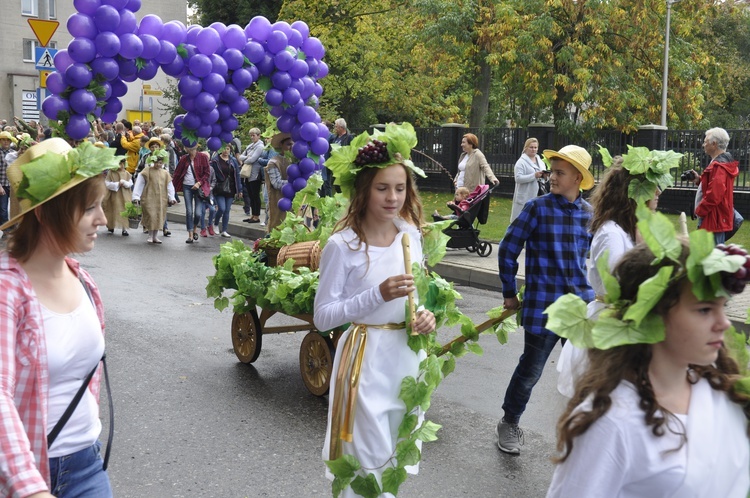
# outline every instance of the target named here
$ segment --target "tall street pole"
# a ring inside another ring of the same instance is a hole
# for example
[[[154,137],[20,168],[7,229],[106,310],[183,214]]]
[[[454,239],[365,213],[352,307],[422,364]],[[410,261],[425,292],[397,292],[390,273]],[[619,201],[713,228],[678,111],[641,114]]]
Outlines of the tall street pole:
[[[669,60],[670,30],[671,8],[674,3],[680,0],[666,0],[667,7],[664,57],[662,93],[661,110],[661,117],[660,126],[667,127],[667,101],[668,79]]]

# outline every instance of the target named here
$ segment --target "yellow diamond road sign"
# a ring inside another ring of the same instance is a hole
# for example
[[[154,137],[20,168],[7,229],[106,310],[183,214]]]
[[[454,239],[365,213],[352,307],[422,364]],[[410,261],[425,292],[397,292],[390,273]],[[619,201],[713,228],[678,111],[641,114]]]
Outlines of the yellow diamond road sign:
[[[28,19],[28,22],[41,46],[47,46],[53,35],[59,26],[59,21],[35,19]]]

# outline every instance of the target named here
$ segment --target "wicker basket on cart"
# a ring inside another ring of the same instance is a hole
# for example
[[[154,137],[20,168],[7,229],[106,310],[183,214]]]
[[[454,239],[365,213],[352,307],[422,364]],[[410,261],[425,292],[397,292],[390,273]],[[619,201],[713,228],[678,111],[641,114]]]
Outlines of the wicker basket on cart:
[[[307,267],[312,271],[316,271],[319,267],[321,254],[320,243],[317,239],[316,241],[299,242],[289,245],[283,247],[279,250],[277,258],[277,265],[283,265],[286,260],[290,259],[294,260],[293,268],[296,269],[300,267]]]

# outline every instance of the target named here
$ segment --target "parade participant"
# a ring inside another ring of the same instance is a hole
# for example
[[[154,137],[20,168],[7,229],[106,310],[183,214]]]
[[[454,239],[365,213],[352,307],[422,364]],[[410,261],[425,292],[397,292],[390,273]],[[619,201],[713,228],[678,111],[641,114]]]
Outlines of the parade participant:
[[[270,234],[272,230],[283,222],[286,213],[278,207],[278,201],[283,198],[281,190],[284,185],[288,182],[286,173],[287,167],[293,162],[287,155],[291,150],[293,143],[290,133],[277,133],[272,137],[270,145],[279,153],[271,158],[265,168],[265,183],[268,194],[268,201],[266,207],[269,214],[269,220],[267,224],[267,230]]]
[[[422,174],[407,157],[412,147],[416,145],[416,136],[410,124],[399,125],[388,125],[380,139],[390,144],[385,160],[355,166],[353,161],[361,141],[358,136],[351,146],[335,150],[327,162],[343,194],[351,199],[348,210],[324,248],[321,259],[319,284],[315,300],[314,323],[319,330],[329,330],[351,322],[349,329],[340,337],[334,361],[329,400],[328,424],[323,456],[324,461],[335,460],[343,455],[352,455],[358,460],[364,472],[373,474],[380,482],[383,471],[393,466],[392,458],[398,440],[399,426],[407,410],[399,395],[403,378],[417,375],[424,352],[416,353],[407,344],[408,334],[405,329],[405,304],[409,293],[415,292],[413,276],[406,273],[401,239],[408,234],[411,248],[409,265],[422,262],[421,234],[422,208],[412,173]],[[412,332],[427,334],[435,329],[435,316],[426,310],[417,313]],[[356,353],[344,354],[358,343],[362,344]],[[353,496],[352,488],[346,488],[341,496]],[[406,470],[416,474],[416,466]]]
[[[523,433],[518,424],[529,400],[533,389],[541,377],[546,361],[560,338],[546,328],[546,319],[543,315],[543,310],[558,297],[568,292],[575,292],[590,302],[595,296],[586,279],[586,259],[590,244],[590,237],[587,227],[591,214],[590,206],[581,196],[580,189],[588,190],[594,186],[594,179],[589,170],[592,158],[584,148],[570,144],[559,151],[545,150],[544,155],[551,160],[550,195],[541,196],[528,201],[517,218],[512,222],[499,246],[498,261],[505,309],[518,309],[520,305],[517,295],[516,282],[519,255],[526,246],[526,280],[521,325],[524,329],[524,351],[507,387],[503,404],[504,416],[495,428],[499,450],[518,455],[523,439]]]
[[[104,198],[103,206],[105,214],[107,218],[107,228],[109,233],[114,233],[115,228],[122,228],[122,236],[129,236],[127,229],[128,223],[127,219],[120,214],[125,208],[125,203],[131,201],[133,184],[131,175],[125,169],[126,160],[124,157],[120,162],[120,169],[108,171],[105,177],[105,185],[107,189],[107,193]]]
[[[198,153],[197,145],[186,149],[188,153],[182,156],[178,162],[174,177],[172,181],[175,191],[182,191],[185,200],[186,222],[188,236],[186,243],[192,243],[198,240],[198,232],[196,228],[203,198],[208,198],[210,194],[210,168],[207,155],[203,153]]]
[[[589,347],[589,367],[576,385],[576,390],[558,424],[558,460],[547,497],[589,497],[614,496],[625,498],[651,496],[746,498],[750,484],[750,442],[748,438],[750,399],[747,389],[739,389],[740,370],[726,344],[734,344],[746,359],[745,335],[726,330],[731,326],[724,309],[729,295],[741,292],[747,282],[745,270],[739,279],[735,272],[750,264],[750,259],[731,248],[732,255],[715,247],[712,234],[701,229],[690,234],[690,241],[678,239],[667,217],[649,232],[658,233],[625,254],[615,268],[614,275],[607,275],[606,308],[596,322],[568,320],[586,308],[578,296],[566,295],[548,309],[550,327],[576,344]]]
[[[0,253],[0,425],[0,459],[0,495],[19,497],[111,497],[112,491],[100,454],[101,423],[99,417],[100,362],[105,348],[103,306],[99,292],[92,278],[68,254],[89,252],[94,247],[97,229],[107,223],[101,204],[106,191],[101,172],[118,165],[113,150],[97,149],[87,142],[81,144],[80,155],[61,138],[51,138],[31,148],[7,169],[14,195],[19,199],[20,213],[0,228],[18,223],[9,238],[7,252]],[[67,421],[63,416],[78,391],[83,395]],[[68,158],[69,175],[59,176],[60,157]],[[55,171],[56,175],[42,175],[45,170]]]
[[[176,203],[175,192],[171,177],[164,167],[164,161],[168,161],[168,154],[165,150],[161,149],[148,157],[148,167],[141,172],[136,181],[132,195],[133,203],[137,205],[142,204],[142,224],[149,233],[148,243],[159,244],[163,242],[157,238],[158,230],[163,229],[167,207]]]

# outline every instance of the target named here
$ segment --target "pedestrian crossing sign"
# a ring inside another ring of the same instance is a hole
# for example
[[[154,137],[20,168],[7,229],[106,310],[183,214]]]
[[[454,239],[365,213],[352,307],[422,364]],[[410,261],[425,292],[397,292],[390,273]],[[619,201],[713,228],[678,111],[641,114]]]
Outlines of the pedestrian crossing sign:
[[[54,57],[58,50],[44,47],[35,47],[36,64],[35,68],[40,71],[45,70],[55,70],[54,63]]]

